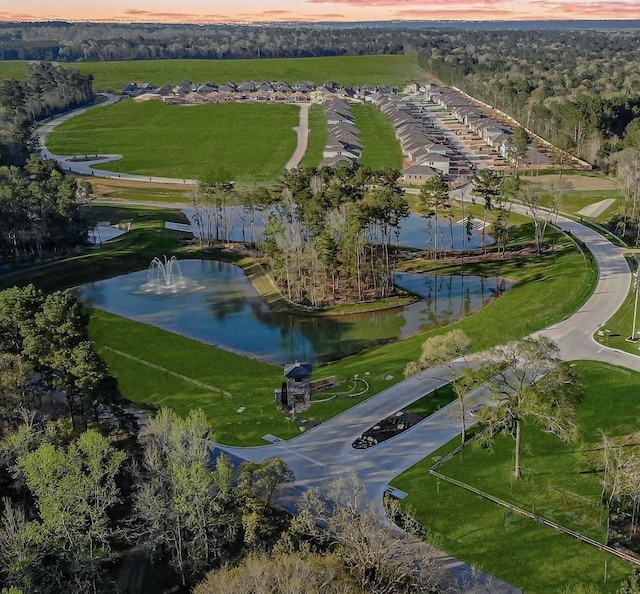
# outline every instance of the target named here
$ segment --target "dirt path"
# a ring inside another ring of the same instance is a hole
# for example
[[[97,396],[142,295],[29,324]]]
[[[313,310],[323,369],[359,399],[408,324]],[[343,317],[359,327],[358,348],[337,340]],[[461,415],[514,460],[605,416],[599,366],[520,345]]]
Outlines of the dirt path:
[[[522,178],[528,181],[531,180],[538,184],[548,187],[553,184],[558,184],[559,181],[566,185],[568,189],[576,191],[598,191],[617,190],[618,187],[614,180],[602,176],[584,175],[579,174],[563,175],[561,179],[557,174],[542,174],[534,177],[526,176]]]

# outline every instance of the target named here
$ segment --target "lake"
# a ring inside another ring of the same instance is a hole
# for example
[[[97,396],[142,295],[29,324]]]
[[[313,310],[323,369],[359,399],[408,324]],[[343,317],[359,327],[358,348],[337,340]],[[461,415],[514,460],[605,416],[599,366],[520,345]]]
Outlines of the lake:
[[[86,305],[158,327],[215,346],[272,363],[281,364],[297,360],[315,363],[332,361],[374,346],[410,336],[428,328],[450,322],[475,312],[509,288],[509,282],[497,277],[397,273],[395,283],[421,296],[420,300],[408,306],[381,311],[335,316],[296,315],[272,311],[256,292],[242,269],[232,264],[218,261],[188,259],[178,261],[181,272],[187,281],[185,290],[174,293],[170,291],[157,292],[148,290],[149,270],[143,270],[77,287],[71,291]]]

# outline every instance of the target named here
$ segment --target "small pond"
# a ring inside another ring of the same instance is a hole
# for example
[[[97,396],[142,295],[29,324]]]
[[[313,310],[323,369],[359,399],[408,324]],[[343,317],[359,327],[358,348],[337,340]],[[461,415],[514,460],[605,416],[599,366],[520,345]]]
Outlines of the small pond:
[[[84,304],[145,323],[232,351],[277,364],[299,360],[316,363],[336,360],[370,347],[415,334],[423,329],[455,320],[474,312],[503,292],[511,285],[503,279],[491,277],[396,273],[396,283],[422,296],[421,300],[406,307],[366,313],[327,317],[296,315],[273,312],[258,295],[241,268],[227,262],[195,260],[180,260],[179,268],[186,281],[183,285],[187,289],[174,294],[170,291],[149,291],[149,270],[144,270],[81,286],[71,290]]]
[[[399,246],[420,249],[432,250],[437,246],[439,250],[450,250],[452,246],[454,250],[469,249],[476,249],[482,246],[482,231],[476,223],[468,235],[463,223],[454,223],[450,226],[447,220],[441,217],[436,227],[435,218],[427,219],[414,213],[400,222],[400,228],[397,240]],[[217,217],[212,214],[210,220],[206,209],[201,209],[199,226],[196,221],[196,208],[186,208],[182,211],[190,222],[194,235],[199,238],[203,229],[205,234],[224,240],[239,242],[263,241],[264,223],[270,213],[269,209],[249,214],[239,206],[230,206],[220,210]],[[488,245],[494,244],[494,239],[485,233],[484,243]]]

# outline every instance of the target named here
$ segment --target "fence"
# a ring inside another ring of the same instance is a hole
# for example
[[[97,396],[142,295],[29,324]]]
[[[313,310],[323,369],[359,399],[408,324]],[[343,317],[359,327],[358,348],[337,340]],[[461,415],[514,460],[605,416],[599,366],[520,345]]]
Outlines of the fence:
[[[459,446],[438,461],[429,469],[429,473],[439,479],[469,491],[483,498],[543,525],[595,547],[602,551],[612,554],[640,568],[640,559],[630,554],[594,540],[588,537],[543,518],[482,491],[472,486],[437,472],[439,468],[458,454],[462,450],[463,446]],[[465,447],[477,439],[487,431],[487,429],[477,434],[465,443]]]

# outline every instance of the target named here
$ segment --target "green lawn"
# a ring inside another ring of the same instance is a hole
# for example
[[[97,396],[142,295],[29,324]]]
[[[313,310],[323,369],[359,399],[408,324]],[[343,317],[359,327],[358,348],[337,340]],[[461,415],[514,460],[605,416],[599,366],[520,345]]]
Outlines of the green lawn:
[[[363,146],[363,151],[359,163],[364,166],[368,166],[374,169],[392,168],[401,170],[403,157],[399,142],[395,136],[393,125],[386,115],[379,111],[375,105],[365,104],[361,105],[353,104],[352,113],[355,119],[355,124],[359,131],[359,138]]]
[[[14,61],[0,61],[0,80],[16,79],[21,80],[24,78],[28,61]]]
[[[297,425],[287,420],[274,401],[274,388],[279,387],[282,380],[282,369],[278,366],[266,364],[160,330],[151,326],[124,319],[99,310],[92,310],[89,335],[97,346],[99,354],[103,357],[118,380],[119,389],[131,400],[140,404],[157,404],[170,407],[184,416],[193,408],[203,408],[214,428],[216,440],[239,445],[251,445],[263,443],[262,436],[269,432],[286,439],[300,433]],[[231,396],[222,395],[213,390],[207,390],[174,376],[129,359],[104,347],[110,347],[156,365],[228,392]],[[242,407],[246,408],[244,412],[236,412]]]
[[[416,79],[424,79],[427,73],[418,66],[416,55],[354,56],[241,60],[152,60],[109,62],[88,62],[67,64],[83,73],[94,74],[94,88],[98,90],[109,89],[120,91],[122,85],[134,81],[149,82],[156,85],[177,84],[186,79],[196,82],[214,81],[220,83],[230,80],[236,82],[248,79],[258,80],[281,80],[292,83],[302,79],[320,84],[333,80],[343,85],[376,84],[386,84],[399,86]],[[23,78],[27,62],[13,61],[0,61],[0,78]]]
[[[460,488],[432,477],[427,471],[442,455],[459,444],[458,438],[395,479],[392,485],[410,494],[402,504],[412,508],[435,544],[451,554],[484,569],[490,573],[529,592],[544,594],[559,592],[567,583],[600,584],[601,592],[615,592],[620,582],[630,570],[629,566],[616,558],[514,514],[512,524],[504,528],[504,509]],[[506,437],[498,438],[491,450],[473,444],[439,469],[442,473],[602,542],[606,534],[606,514],[599,504],[601,486],[599,473],[585,473],[577,463],[578,444],[567,445],[529,423],[523,429],[523,479],[516,481],[511,478],[513,459],[513,439]],[[579,409],[580,441],[591,447],[599,443],[602,430],[610,435],[625,435],[638,429],[640,422],[640,375],[599,363],[581,362],[576,367],[586,387],[585,397]],[[608,584],[603,584],[605,561],[608,569]]]
[[[70,120],[56,128],[47,141],[47,147],[55,154],[81,154],[108,153],[125,155],[123,159],[103,165],[101,168],[116,172],[218,181],[235,181],[249,183],[270,182],[276,179],[293,153],[297,143],[297,137],[293,129],[299,123],[299,107],[294,105],[248,104],[209,104],[197,106],[166,106],[157,101],[138,103],[128,100],[110,106],[97,108]]]
[[[323,156],[323,149],[327,142],[328,138],[328,133],[326,113],[323,105],[317,104],[310,105],[309,122],[309,133],[307,150],[300,164],[302,166],[317,167],[322,160]]]
[[[595,340],[604,345],[613,348],[619,349],[636,355],[640,355],[640,343],[627,342],[626,338],[631,336],[634,328],[634,314],[636,318],[635,328],[637,337],[640,327],[640,316],[637,315],[636,302],[636,293],[633,289],[633,282],[631,282],[631,286],[628,294],[621,308],[603,325],[601,330],[594,336]],[[636,264],[633,257],[628,258],[631,270],[636,270]],[[637,304],[640,306],[640,299]]]

